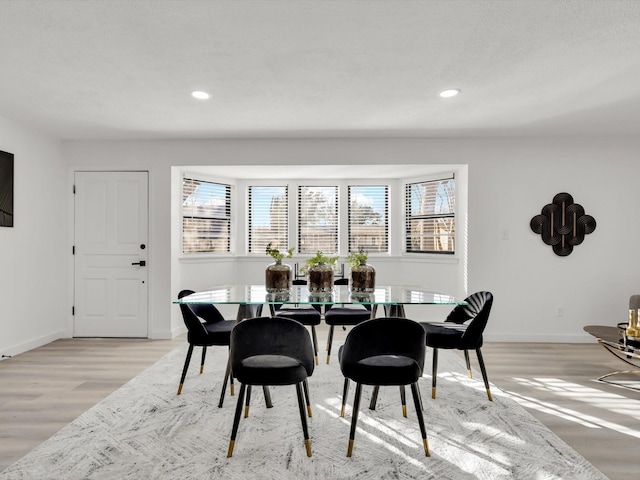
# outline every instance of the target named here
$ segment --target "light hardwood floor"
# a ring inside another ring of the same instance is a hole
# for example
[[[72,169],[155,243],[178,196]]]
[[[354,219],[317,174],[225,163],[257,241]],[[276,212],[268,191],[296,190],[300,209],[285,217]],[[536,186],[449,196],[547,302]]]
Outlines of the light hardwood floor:
[[[494,385],[520,399],[531,413],[612,480],[640,478],[640,392],[598,383],[592,379],[611,371],[624,369],[625,365],[595,343],[589,344],[486,343],[483,350],[490,380]],[[185,341],[184,336],[168,341],[157,341],[126,339],[64,339],[0,362],[0,472],[5,468],[171,350]],[[339,331],[335,337],[334,352],[341,343],[345,332]],[[319,341],[323,349],[326,329],[319,328]],[[181,365],[176,365],[176,385],[180,374]],[[425,409],[428,415],[429,396],[425,395]],[[430,390],[429,385],[423,385],[423,393]],[[426,368],[430,369],[430,351]],[[477,365],[472,354],[472,367]],[[443,382],[438,388],[447,388]]]

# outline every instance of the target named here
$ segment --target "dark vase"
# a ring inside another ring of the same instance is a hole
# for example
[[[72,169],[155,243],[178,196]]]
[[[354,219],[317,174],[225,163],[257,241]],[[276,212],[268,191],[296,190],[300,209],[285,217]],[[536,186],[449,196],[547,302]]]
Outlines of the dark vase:
[[[319,264],[308,269],[308,289],[311,294],[324,294],[333,292],[334,274],[333,267],[324,263],[319,263]]]
[[[292,269],[290,265],[284,264],[280,261],[276,261],[275,263],[267,266],[265,272],[265,285],[268,293],[282,294],[287,293],[290,291],[292,283]]]
[[[373,293],[375,289],[375,268],[362,261],[359,265],[351,270],[351,292],[358,294]]]

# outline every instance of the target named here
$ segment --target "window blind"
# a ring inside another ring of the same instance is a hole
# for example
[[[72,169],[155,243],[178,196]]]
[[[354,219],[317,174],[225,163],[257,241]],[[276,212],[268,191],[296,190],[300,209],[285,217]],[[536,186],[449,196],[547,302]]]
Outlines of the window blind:
[[[455,177],[406,184],[405,197],[405,227],[406,251],[413,253],[442,253],[451,254],[455,253]]]
[[[348,246],[349,252],[356,252],[362,249],[369,253],[374,252],[388,252],[389,248],[388,202],[389,190],[388,185],[370,186],[361,186],[349,185],[348,190]]]
[[[183,226],[182,230],[183,238],[183,253],[230,253],[231,209],[231,186],[189,178],[183,178],[183,199],[182,206]]]
[[[338,186],[298,186],[298,252],[302,254],[314,254],[319,251],[325,254],[338,254]]]
[[[288,247],[289,235],[288,222],[288,188],[284,186],[249,186],[248,195],[249,212],[248,227],[248,252],[253,253],[265,253],[267,244],[272,243],[272,247],[284,252]]]

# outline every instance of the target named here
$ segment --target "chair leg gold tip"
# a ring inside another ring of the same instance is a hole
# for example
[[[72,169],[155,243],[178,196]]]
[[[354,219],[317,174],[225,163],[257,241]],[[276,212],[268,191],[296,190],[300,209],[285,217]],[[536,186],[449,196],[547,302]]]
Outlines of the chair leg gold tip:
[[[249,406],[246,406],[244,412],[244,418],[248,418],[249,414]]]
[[[230,395],[233,396],[234,396],[234,387],[233,383],[230,387]]]
[[[432,388],[432,399],[435,399],[436,397],[436,388],[434,388],[436,387]]]
[[[342,405],[341,408],[340,417],[344,418],[345,412],[345,405]]]
[[[308,439],[306,439],[305,442],[306,452],[308,457],[310,457],[312,456],[311,447],[311,441]]]
[[[312,411],[311,406],[307,406],[307,409],[308,417],[312,418]]]
[[[472,378],[472,371],[470,370],[468,370],[468,377],[471,378]]]
[[[315,358],[315,365],[317,366],[319,365],[319,361],[318,356],[313,357]]]
[[[201,365],[200,368],[200,374],[202,374],[204,369],[204,365]]]
[[[427,439],[423,439],[423,443],[425,454],[427,457],[431,457],[428,444]]]
[[[330,362],[330,356],[327,356],[326,364],[329,364]]]
[[[348,448],[347,457],[351,457],[352,456],[354,440],[349,439],[351,440],[349,440]]]
[[[231,440],[229,446],[227,456],[227,458],[231,458],[233,453],[235,441]]]
[[[489,401],[493,401],[492,395],[489,389],[487,389],[487,393]]]
[[[177,395],[180,395],[183,387],[183,384],[180,384],[177,392]]]
[[[406,405],[402,405],[402,409],[403,417],[407,418],[407,409]]]

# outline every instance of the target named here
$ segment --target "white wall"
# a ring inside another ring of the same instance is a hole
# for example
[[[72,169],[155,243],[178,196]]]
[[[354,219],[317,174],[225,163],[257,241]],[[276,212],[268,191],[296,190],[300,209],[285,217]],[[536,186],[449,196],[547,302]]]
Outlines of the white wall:
[[[14,154],[14,228],[0,227],[0,354],[14,355],[39,346],[66,335],[66,318],[71,314],[68,298],[65,257],[72,252],[68,249],[65,166],[61,163],[59,142],[42,135],[31,129],[0,117],[0,149]]]
[[[640,140],[628,138],[604,139],[523,138],[519,139],[362,139],[244,139],[181,141],[63,142],[63,156],[72,168],[148,169],[150,173],[151,218],[150,307],[153,335],[157,338],[172,334],[181,329],[181,321],[171,300],[187,281],[204,284],[208,279],[184,274],[179,261],[171,255],[171,165],[232,165],[387,164],[467,164],[469,168],[469,262],[466,274],[470,292],[482,289],[492,290],[496,298],[487,334],[488,340],[570,342],[591,340],[581,329],[586,324],[614,324],[626,319],[628,296],[640,292],[640,273],[636,267],[636,239],[640,237],[640,222],[636,222]],[[569,257],[558,257],[530,230],[529,222],[554,195],[563,191],[569,192],[597,220],[597,228]],[[212,264],[212,270],[223,277],[235,271],[233,265]],[[565,316],[557,317],[557,307],[562,307]]]

